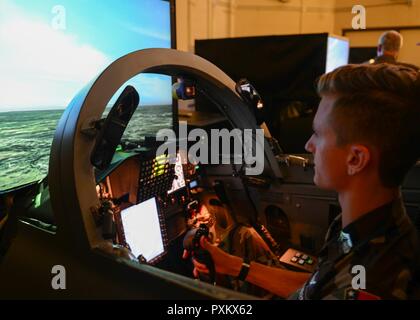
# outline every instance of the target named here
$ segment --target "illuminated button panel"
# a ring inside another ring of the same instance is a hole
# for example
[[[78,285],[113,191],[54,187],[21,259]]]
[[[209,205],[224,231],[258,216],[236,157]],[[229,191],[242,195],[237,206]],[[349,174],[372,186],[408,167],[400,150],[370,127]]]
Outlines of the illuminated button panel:
[[[316,264],[316,258],[312,256],[297,250],[293,249],[288,249],[280,258],[280,262],[281,262],[288,267],[293,268],[291,269],[296,269],[309,272],[313,272]]]
[[[155,158],[142,161],[140,170],[139,185],[138,197],[137,201],[142,202],[146,200],[166,192],[171,189],[171,188],[175,173],[174,172],[174,164],[171,164],[170,156],[163,155]]]

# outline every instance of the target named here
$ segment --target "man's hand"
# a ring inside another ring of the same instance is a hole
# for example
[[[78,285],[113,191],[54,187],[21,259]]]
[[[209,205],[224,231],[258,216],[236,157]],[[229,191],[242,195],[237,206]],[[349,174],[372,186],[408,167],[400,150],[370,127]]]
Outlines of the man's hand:
[[[233,276],[237,276],[239,274],[242,263],[242,259],[238,257],[228,254],[216,246],[209,243],[205,238],[206,237],[201,237],[200,242],[200,246],[205,250],[209,252],[212,257],[215,267],[216,273],[229,275]],[[198,278],[199,273],[209,274],[209,270],[205,264],[199,262],[193,257],[192,262],[193,260],[194,268],[193,273],[194,277]],[[186,250],[184,250],[183,257],[184,259],[188,258],[190,253]]]

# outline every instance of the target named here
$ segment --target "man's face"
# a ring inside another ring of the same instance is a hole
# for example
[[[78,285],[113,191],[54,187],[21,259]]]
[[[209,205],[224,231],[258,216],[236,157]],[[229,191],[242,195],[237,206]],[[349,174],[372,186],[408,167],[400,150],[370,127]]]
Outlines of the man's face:
[[[313,154],[315,167],[314,183],[321,188],[338,191],[342,190],[346,186],[348,181],[347,168],[347,158],[348,154],[346,146],[337,146],[336,141],[337,141],[336,134],[333,128],[329,117],[336,99],[333,95],[323,96],[313,122],[313,134],[306,144],[305,149]]]

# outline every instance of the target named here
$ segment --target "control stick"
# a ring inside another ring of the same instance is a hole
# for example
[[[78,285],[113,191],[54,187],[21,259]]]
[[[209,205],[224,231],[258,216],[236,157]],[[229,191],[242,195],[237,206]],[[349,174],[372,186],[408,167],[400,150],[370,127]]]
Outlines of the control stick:
[[[195,259],[199,262],[205,264],[209,271],[209,275],[200,275],[200,280],[211,283],[211,284],[215,284],[215,266],[212,258],[209,252],[204,249],[200,246],[200,240],[202,236],[209,238],[209,227],[205,224],[200,224],[200,227],[189,230],[185,236],[183,242],[184,249],[188,250]]]

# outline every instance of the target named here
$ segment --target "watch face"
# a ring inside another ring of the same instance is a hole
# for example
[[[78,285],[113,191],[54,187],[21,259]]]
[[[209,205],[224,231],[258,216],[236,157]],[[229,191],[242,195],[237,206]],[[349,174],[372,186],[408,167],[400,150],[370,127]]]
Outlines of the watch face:
[[[241,281],[245,281],[246,278],[248,274],[250,265],[247,263],[243,262],[242,265],[240,272],[237,278],[237,279]]]

